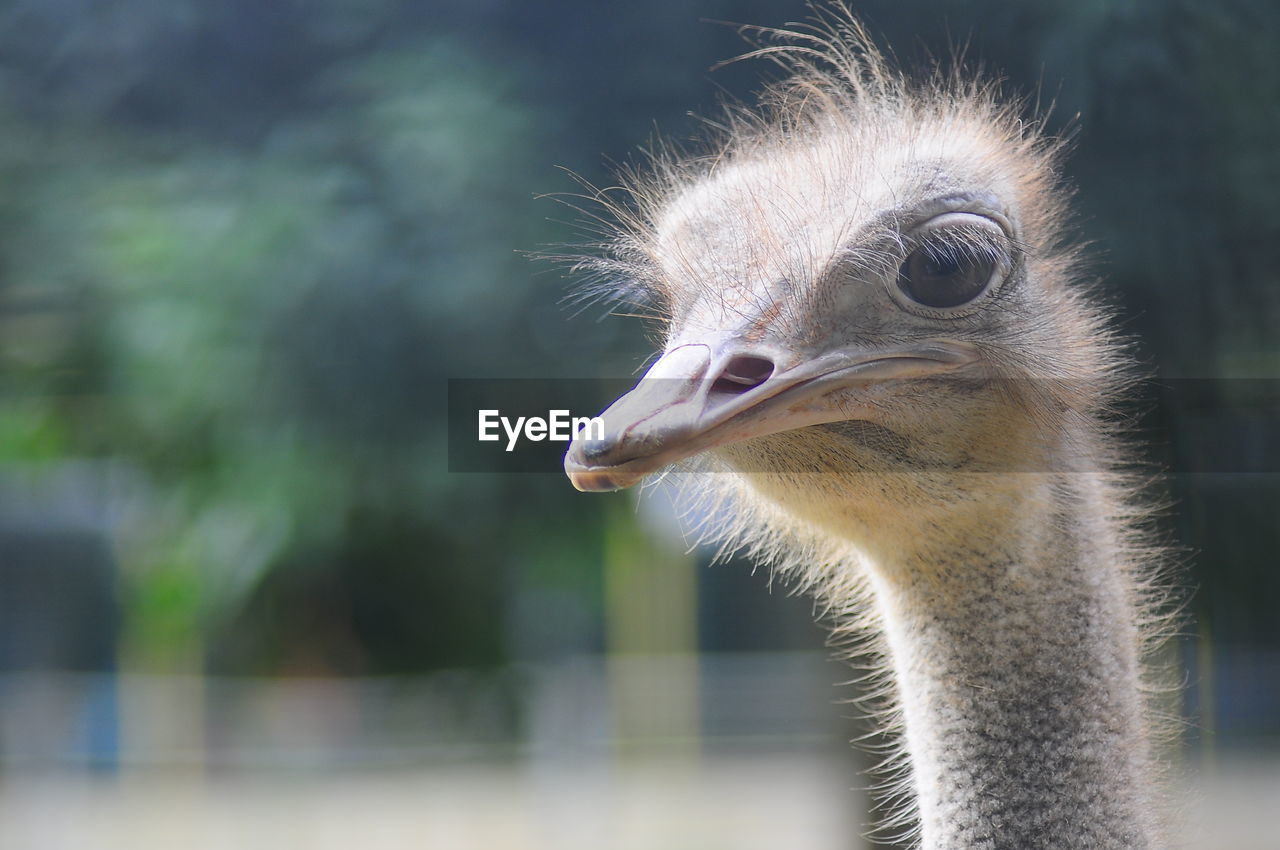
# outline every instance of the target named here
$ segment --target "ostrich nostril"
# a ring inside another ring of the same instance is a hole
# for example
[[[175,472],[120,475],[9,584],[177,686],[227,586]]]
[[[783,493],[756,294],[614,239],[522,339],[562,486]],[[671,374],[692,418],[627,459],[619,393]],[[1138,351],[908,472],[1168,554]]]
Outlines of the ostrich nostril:
[[[731,358],[711,385],[711,393],[742,394],[762,384],[773,374],[775,367],[772,361],[761,357],[741,355]]]

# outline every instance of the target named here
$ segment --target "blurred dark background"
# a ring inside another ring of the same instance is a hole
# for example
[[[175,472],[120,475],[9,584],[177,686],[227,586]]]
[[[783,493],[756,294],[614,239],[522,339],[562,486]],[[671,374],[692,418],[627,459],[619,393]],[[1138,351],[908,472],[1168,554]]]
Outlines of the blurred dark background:
[[[616,378],[633,373],[651,349],[638,322],[565,307],[568,280],[527,254],[584,238],[575,213],[543,195],[577,189],[565,168],[601,186],[656,133],[685,141],[724,96],[748,101],[771,66],[755,61],[708,69],[745,49],[735,30],[712,20],[777,25],[807,17],[803,3],[755,0],[397,2],[393,0],[125,0],[10,0],[0,3],[0,666],[0,713],[29,696],[30,673],[79,673],[100,677],[81,689],[83,743],[60,741],[42,756],[23,749],[23,725],[0,726],[4,765],[70,761],[110,772],[130,761],[128,674],[241,682],[297,678],[405,682],[447,673],[492,714],[491,738],[531,729],[521,671],[574,658],[696,652],[703,658],[822,652],[808,601],[783,594],[741,562],[709,569],[664,528],[662,510],[636,509],[630,495],[582,496],[559,475],[450,473],[446,453],[446,380],[472,378]],[[1066,175],[1078,189],[1078,228],[1154,381],[1141,426],[1173,505],[1164,528],[1184,558],[1189,624],[1172,651],[1189,670],[1181,711],[1194,752],[1280,741],[1280,475],[1275,474],[1280,362],[1280,90],[1280,7],[1269,0],[1048,0],[1032,3],[867,0],[851,6],[904,66],[923,68],[962,49],[964,65],[998,74],[1074,140]],[[198,705],[206,758],[233,725],[214,684],[181,705]],[[717,709],[704,699],[693,733],[712,734]],[[1194,402],[1160,400],[1195,383]],[[456,717],[475,718],[470,702],[454,704]]]

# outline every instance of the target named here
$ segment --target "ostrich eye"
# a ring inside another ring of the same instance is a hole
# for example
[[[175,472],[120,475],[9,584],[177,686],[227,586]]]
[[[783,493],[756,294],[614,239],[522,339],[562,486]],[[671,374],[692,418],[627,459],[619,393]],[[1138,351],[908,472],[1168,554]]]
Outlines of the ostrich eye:
[[[928,242],[915,249],[901,265],[896,286],[911,300],[924,306],[935,308],[948,308],[960,306],[977,298],[989,285],[998,264],[997,256],[988,246],[959,241]]]

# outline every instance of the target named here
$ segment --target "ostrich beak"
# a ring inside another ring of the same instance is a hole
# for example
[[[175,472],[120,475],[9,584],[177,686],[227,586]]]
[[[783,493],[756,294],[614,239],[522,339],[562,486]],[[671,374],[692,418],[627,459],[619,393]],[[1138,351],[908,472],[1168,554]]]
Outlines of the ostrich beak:
[[[841,349],[806,360],[791,352],[730,344],[686,343],[670,347],[634,387],[603,412],[604,435],[584,430],[572,441],[564,460],[565,472],[579,491],[606,491],[626,488],[670,464],[706,450],[752,438],[813,425],[861,418],[870,410],[859,404],[856,392],[834,394],[884,380],[918,378],[953,371],[979,359],[975,347],[960,342],[936,341],[884,350]]]

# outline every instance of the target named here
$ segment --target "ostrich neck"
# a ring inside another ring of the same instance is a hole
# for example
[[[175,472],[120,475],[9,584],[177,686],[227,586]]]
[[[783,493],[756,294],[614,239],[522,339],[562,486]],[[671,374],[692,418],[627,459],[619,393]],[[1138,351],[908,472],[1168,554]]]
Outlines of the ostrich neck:
[[[988,517],[987,528],[872,568],[872,582],[881,611],[905,722],[905,742],[919,806],[923,847],[927,850],[1053,850],[1152,847],[1150,782],[1141,705],[1133,588],[1118,565],[1120,547],[1104,518],[1104,496],[1087,475],[1043,483],[1005,501],[1007,526]]]

